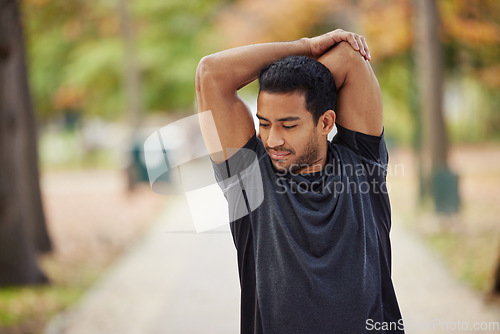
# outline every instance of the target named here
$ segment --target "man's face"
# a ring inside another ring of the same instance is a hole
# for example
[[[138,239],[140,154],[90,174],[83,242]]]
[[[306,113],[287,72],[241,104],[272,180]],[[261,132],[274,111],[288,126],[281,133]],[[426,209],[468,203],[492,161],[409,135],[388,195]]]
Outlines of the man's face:
[[[258,109],[257,116],[259,119],[259,130],[262,141],[266,150],[270,157],[275,168],[281,171],[286,170],[297,173],[309,172],[317,168],[312,167],[320,163],[321,158],[320,143],[322,136],[318,127],[314,123],[312,114],[306,109],[305,96],[304,92],[296,91],[289,93],[270,93],[262,91],[259,95],[257,109]]]

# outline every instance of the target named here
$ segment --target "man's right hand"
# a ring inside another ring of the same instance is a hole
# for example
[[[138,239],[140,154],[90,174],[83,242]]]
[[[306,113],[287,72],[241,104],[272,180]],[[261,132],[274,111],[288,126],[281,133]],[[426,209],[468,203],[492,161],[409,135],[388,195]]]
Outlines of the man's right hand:
[[[345,41],[349,43],[354,50],[359,51],[362,56],[367,60],[371,60],[370,53],[364,37],[360,35],[351,32],[347,32],[341,29],[337,29],[322,35],[311,38],[306,38],[309,46],[311,56],[316,59],[320,57],[332,47],[340,42]]]

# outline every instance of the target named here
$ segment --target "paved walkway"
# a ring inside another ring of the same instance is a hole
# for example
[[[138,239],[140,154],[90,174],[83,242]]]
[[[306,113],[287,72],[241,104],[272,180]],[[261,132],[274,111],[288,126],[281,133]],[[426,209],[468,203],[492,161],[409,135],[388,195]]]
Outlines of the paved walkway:
[[[393,258],[393,280],[405,323],[406,332],[410,334],[426,333],[500,333],[500,309],[485,306],[482,296],[472,291],[462,283],[457,282],[445,268],[444,264],[428,249],[424,246],[420,240],[403,228],[394,223],[391,235]],[[474,330],[474,326],[489,326],[489,330]],[[488,322],[497,322],[489,325]]]
[[[239,287],[234,247],[228,230],[216,230],[208,233],[196,234],[192,225],[187,204],[179,199],[171,201],[163,214],[145,237],[133,247],[109,271],[85,296],[79,305],[55,318],[47,328],[45,334],[138,334],[182,333],[191,334],[232,334],[239,333]],[[500,321],[500,311],[485,308],[481,301],[481,296],[475,294],[463,285],[458,283],[443,269],[443,265],[425,248],[417,238],[398,226],[396,221],[392,234],[393,250],[393,275],[397,293],[406,324],[406,332],[410,334],[467,332],[474,333],[500,333],[500,330],[472,330],[474,325],[488,326],[489,321]],[[466,325],[470,331],[464,331]]]

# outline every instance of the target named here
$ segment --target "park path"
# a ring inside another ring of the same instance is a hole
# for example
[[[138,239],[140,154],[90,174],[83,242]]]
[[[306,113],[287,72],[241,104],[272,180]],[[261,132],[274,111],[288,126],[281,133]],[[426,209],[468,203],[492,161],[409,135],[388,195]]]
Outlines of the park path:
[[[198,235],[194,231],[186,202],[180,198],[172,198],[162,214],[146,235],[129,250],[85,296],[78,305],[55,318],[46,329],[45,334],[162,334],[166,333],[179,334],[234,334],[239,332],[239,287],[234,246],[227,227]],[[472,330],[474,325],[488,326],[487,322],[500,321],[500,313],[497,309],[487,308],[483,305],[481,297],[453,279],[443,266],[418,238],[399,226],[396,219],[393,224],[392,238],[393,248],[393,278],[408,334],[469,332],[474,333],[500,333],[500,330]]]
[[[393,280],[401,310],[405,323],[405,329],[408,334],[461,333],[500,333],[500,310],[496,307],[484,305],[483,297],[452,277],[441,260],[424,245],[420,239],[398,224],[396,220],[393,224],[391,235],[393,262]],[[482,326],[490,329],[474,330],[474,326]]]

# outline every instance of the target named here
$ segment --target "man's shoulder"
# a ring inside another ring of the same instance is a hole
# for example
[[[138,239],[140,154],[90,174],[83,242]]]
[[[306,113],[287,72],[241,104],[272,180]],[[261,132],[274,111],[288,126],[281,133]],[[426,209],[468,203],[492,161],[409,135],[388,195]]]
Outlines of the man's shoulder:
[[[351,155],[360,159],[379,164],[386,165],[388,161],[388,155],[384,137],[384,132],[379,136],[375,136],[366,134],[348,129],[341,126],[337,125],[337,133],[330,143],[330,147],[338,154],[346,158]]]
[[[242,148],[234,148],[232,152],[230,152],[230,158],[220,163],[213,162],[212,164],[217,178],[222,179],[230,178],[235,175],[239,174],[251,167],[261,164],[266,153],[265,149],[261,140],[254,134]]]

